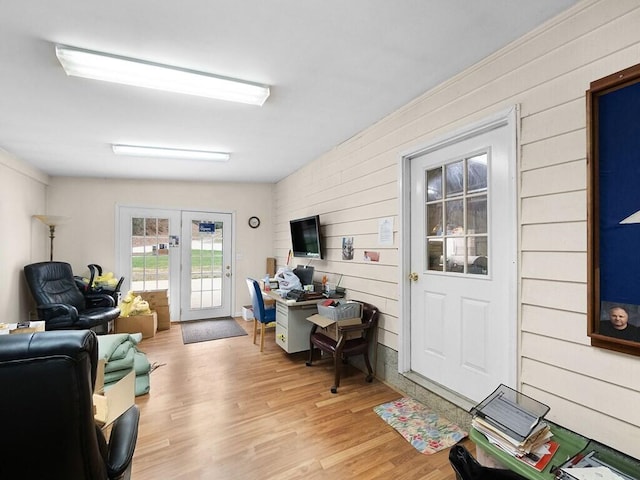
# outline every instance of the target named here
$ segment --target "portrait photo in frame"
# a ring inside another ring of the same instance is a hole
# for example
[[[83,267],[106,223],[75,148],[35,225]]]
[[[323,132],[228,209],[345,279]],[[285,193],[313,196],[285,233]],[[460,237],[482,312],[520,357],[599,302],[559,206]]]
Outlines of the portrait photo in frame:
[[[588,241],[588,322],[587,331],[593,346],[640,356],[640,64],[592,82],[586,93],[587,113],[588,217],[587,225]]]

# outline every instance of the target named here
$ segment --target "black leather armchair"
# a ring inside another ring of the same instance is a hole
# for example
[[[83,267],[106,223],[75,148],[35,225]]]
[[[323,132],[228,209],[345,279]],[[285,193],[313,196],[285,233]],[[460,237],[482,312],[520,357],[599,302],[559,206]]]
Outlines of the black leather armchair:
[[[112,424],[109,443],[95,423],[92,398],[97,366],[98,344],[95,331],[60,331],[0,336],[0,385],[4,385],[0,400],[0,411],[2,415],[2,428],[0,434],[0,450],[3,454],[0,463],[0,478],[64,480],[126,480],[130,478],[133,455],[137,439],[139,418],[138,406],[132,406]]]
[[[115,301],[112,296],[100,293],[85,295],[78,289],[70,264],[63,262],[50,261],[31,264],[24,267],[24,271],[27,283],[36,302],[40,319],[45,321],[45,330],[74,329],[94,329],[100,333],[106,333],[108,322],[116,319],[120,314],[120,309],[115,305]]]

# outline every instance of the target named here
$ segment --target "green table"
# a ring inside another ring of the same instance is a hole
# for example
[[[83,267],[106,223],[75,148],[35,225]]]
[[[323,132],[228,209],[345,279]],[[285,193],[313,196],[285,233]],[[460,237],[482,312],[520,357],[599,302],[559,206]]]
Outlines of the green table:
[[[547,421],[553,434],[553,439],[559,444],[559,448],[549,463],[541,473],[533,468],[521,462],[498,447],[490,443],[484,435],[471,427],[470,438],[475,444],[477,449],[481,449],[488,455],[495,459],[509,469],[531,480],[552,480],[556,477],[550,472],[553,467],[558,466],[585,448],[589,442],[589,439],[555,424]]]
[[[637,478],[640,471],[640,461],[605,445],[580,435],[551,422],[547,421],[553,434],[553,439],[559,444],[559,448],[545,469],[541,472],[521,462],[498,447],[490,443],[482,433],[472,428],[469,436],[476,446],[476,450],[481,450],[504,466],[530,480],[554,480],[556,476],[550,472],[580,452],[588,453],[593,450],[597,453],[597,457],[609,465],[632,478]]]

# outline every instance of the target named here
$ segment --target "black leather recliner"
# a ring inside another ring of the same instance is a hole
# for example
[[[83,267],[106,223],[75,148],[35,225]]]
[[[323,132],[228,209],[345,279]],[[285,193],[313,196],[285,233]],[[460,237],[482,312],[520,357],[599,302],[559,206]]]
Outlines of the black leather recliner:
[[[25,480],[90,480],[125,480],[130,478],[133,455],[137,439],[139,418],[138,406],[132,406],[112,424],[109,444],[94,420],[92,396],[96,375],[98,344],[95,331],[60,331],[25,334],[0,335],[0,385],[4,386],[0,399],[0,411],[2,415],[2,426],[0,434],[0,450],[3,454],[0,463],[0,479],[19,478]]]
[[[27,283],[36,302],[40,319],[45,321],[45,330],[74,329],[94,329],[101,333],[106,333],[108,322],[117,319],[120,314],[120,309],[115,305],[115,301],[112,296],[100,293],[85,295],[78,289],[70,264],[65,262],[50,261],[31,264],[24,267],[24,271]]]

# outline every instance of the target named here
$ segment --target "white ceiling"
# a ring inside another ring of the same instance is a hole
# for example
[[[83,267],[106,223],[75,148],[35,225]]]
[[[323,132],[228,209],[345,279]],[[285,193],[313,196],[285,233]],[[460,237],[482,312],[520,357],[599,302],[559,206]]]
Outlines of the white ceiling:
[[[52,175],[193,180],[271,182],[278,181],[436,85],[473,64],[572,5],[574,0],[109,0],[0,0],[0,148]],[[271,85],[271,95],[262,108],[66,76],[53,51],[56,43],[97,50]],[[135,144],[232,152],[229,163],[116,157],[109,148],[112,143]]]

